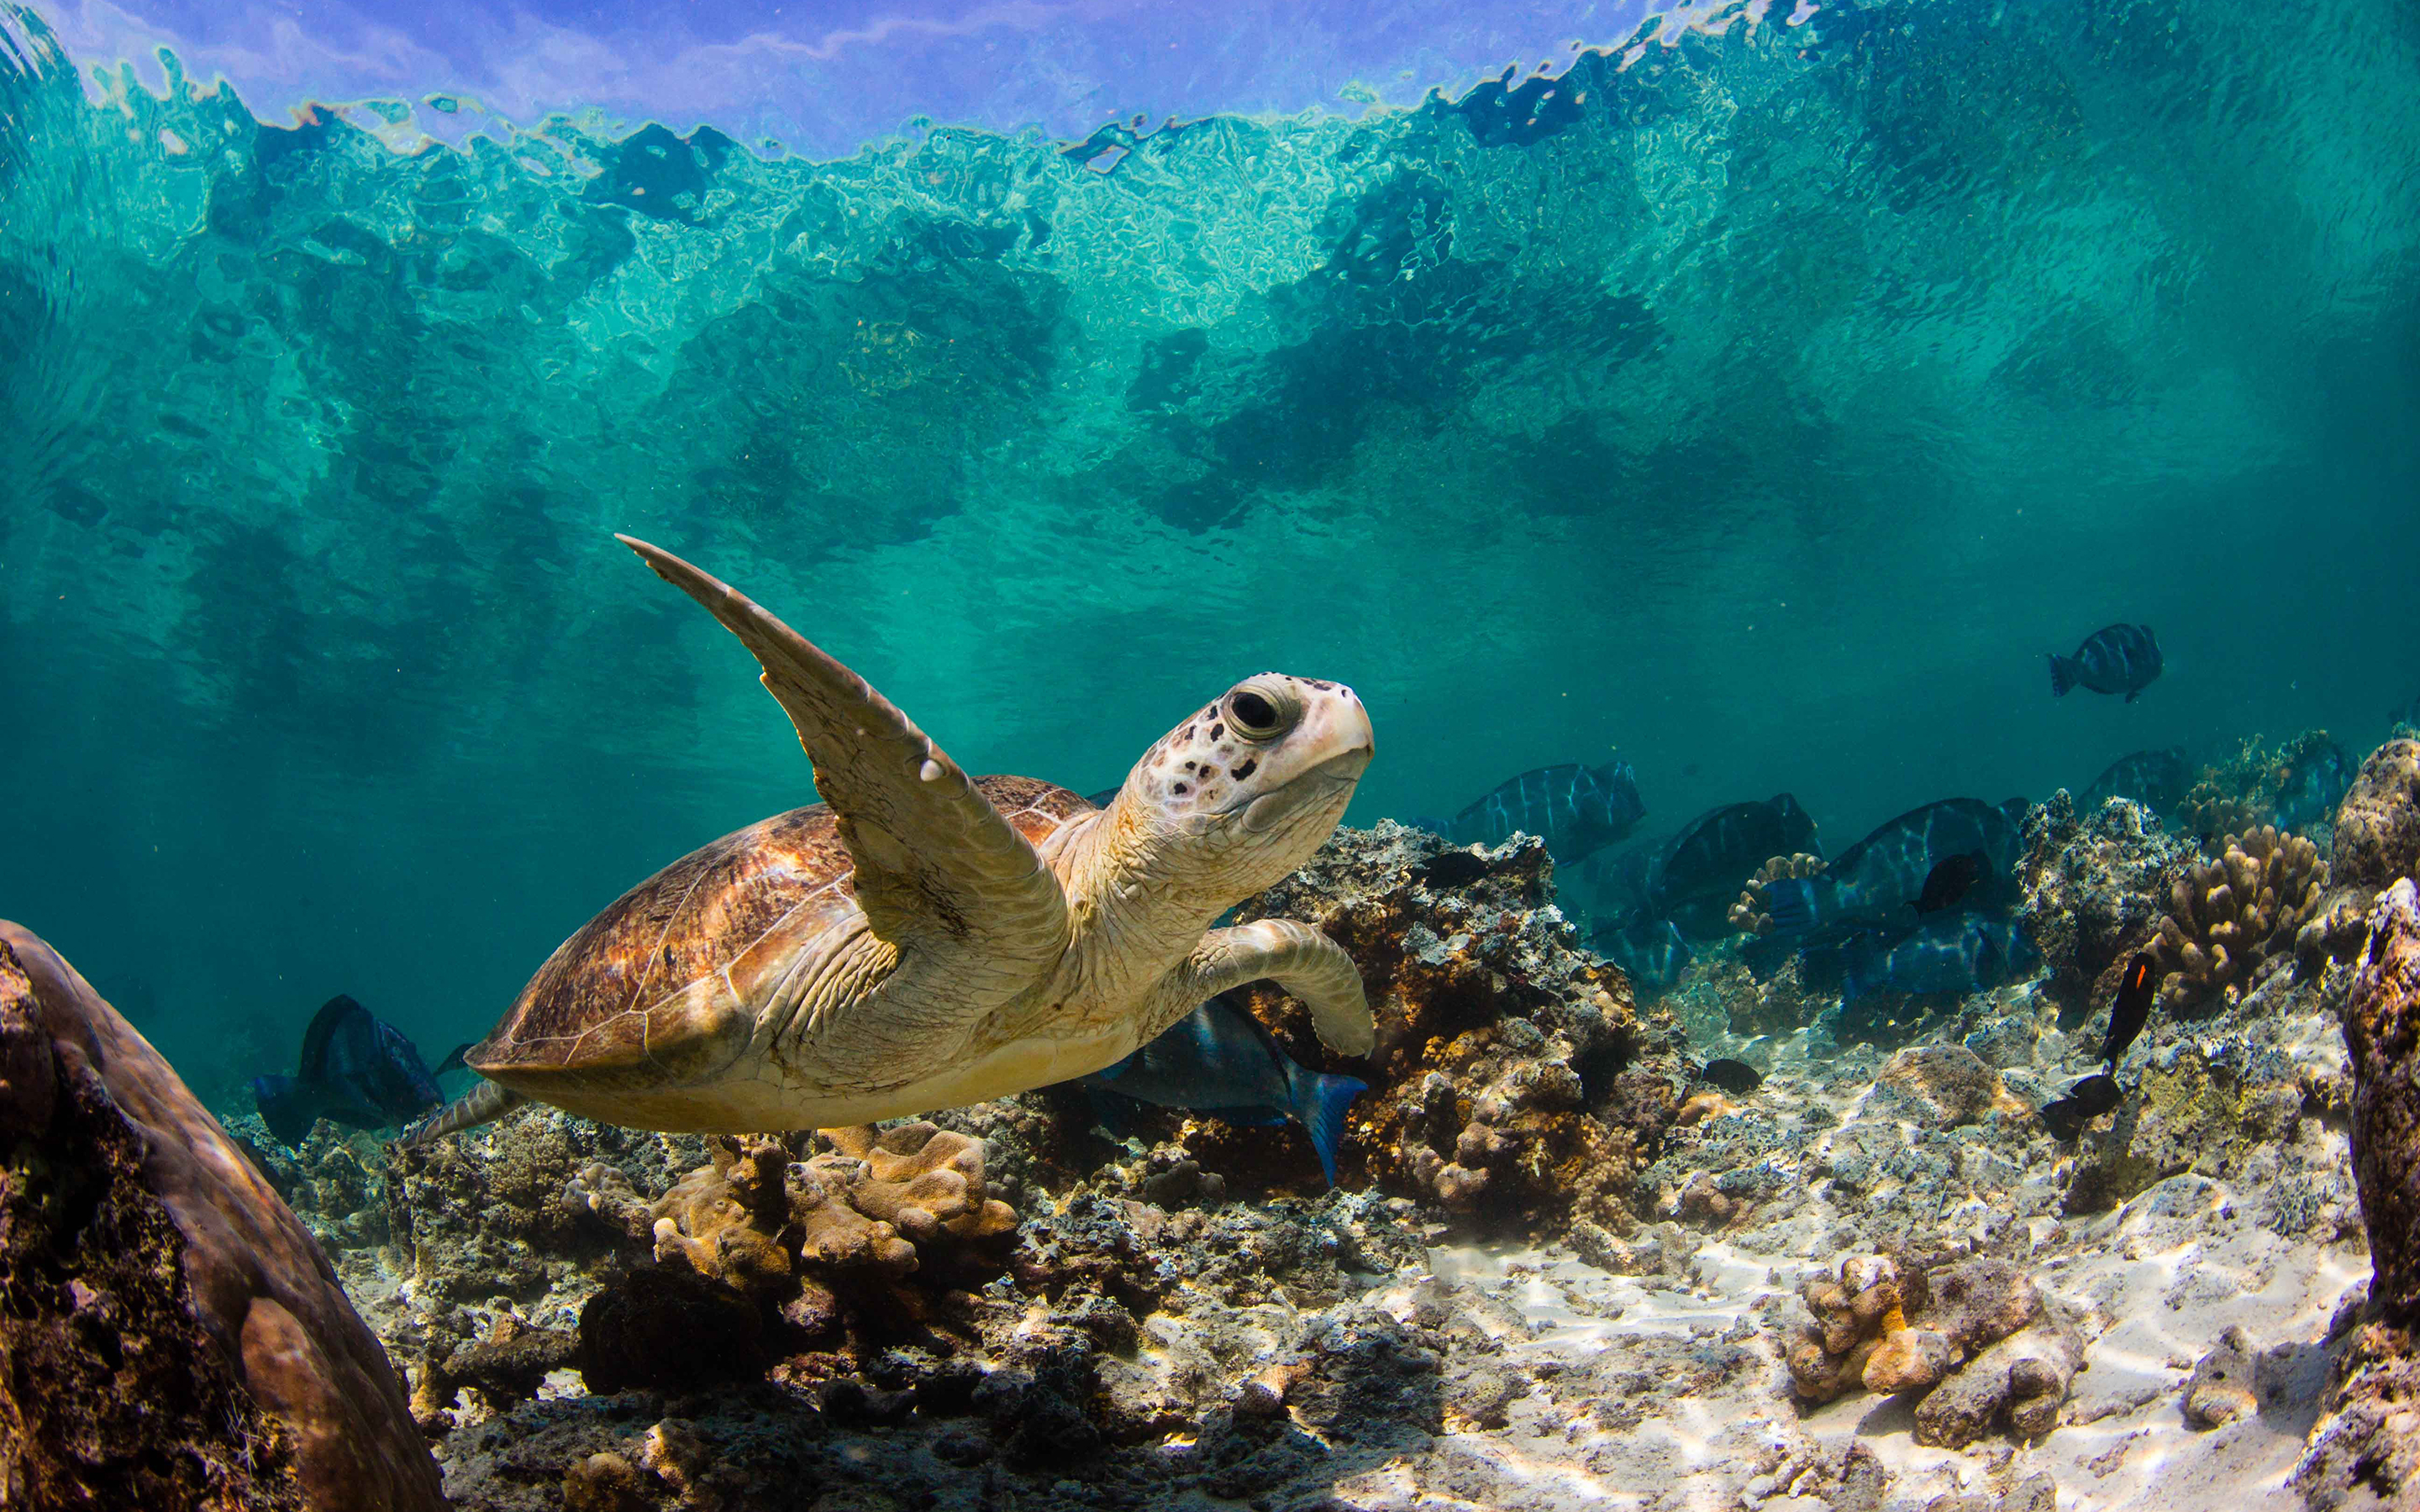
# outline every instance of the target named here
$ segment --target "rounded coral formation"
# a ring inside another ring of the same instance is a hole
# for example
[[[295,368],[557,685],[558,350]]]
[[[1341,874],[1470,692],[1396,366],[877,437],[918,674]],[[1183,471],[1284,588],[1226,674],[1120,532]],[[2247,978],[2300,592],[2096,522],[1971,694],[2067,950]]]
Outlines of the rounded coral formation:
[[[2174,884],[2151,949],[2162,979],[2158,1003],[2168,1013],[2182,1013],[2204,1008],[2248,982],[2254,971],[2269,956],[2291,946],[2302,925],[2314,916],[2327,883],[2328,869],[2312,841],[2265,825],[2228,840],[2220,857],[2192,866]]]

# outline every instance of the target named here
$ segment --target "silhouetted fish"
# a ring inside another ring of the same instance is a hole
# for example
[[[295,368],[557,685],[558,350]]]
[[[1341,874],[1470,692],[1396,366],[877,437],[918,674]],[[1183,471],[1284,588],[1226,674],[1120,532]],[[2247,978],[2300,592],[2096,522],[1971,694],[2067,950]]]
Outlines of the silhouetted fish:
[[[2275,806],[2275,823],[2282,828],[2299,831],[2318,824],[2331,823],[2353,779],[2353,762],[2340,746],[2327,740],[2300,754],[2288,765]]]
[[[1122,784],[1088,795],[1087,801],[1097,809],[1106,809],[1122,789]]]
[[[1694,957],[1689,946],[1670,921],[1664,919],[1636,918],[1601,927],[1591,935],[1591,945],[1604,957],[1621,968],[1637,991],[1658,993],[1675,986]]]
[[[1571,763],[1531,770],[1511,779],[1457,814],[1447,834],[1459,844],[1498,845],[1515,830],[1540,836],[1556,861],[1568,866],[1631,833],[1646,811],[1630,764],[1616,760],[1595,769]]]
[[[2139,951],[2129,962],[2113,1002],[2111,1019],[2104,1041],[2104,1059],[2112,1072],[2145,1026],[2155,998],[2158,980],[2150,954]]]
[[[2038,1113],[2054,1135],[2063,1141],[2075,1138],[2088,1119],[2116,1109],[2123,1100],[2122,1090],[2113,1075],[2096,1073],[2081,1079],[2071,1088],[2067,1095],[2042,1106]]]
[[[2013,872],[2023,850],[2022,829],[2007,805],[1993,806],[1972,798],[1953,798],[1932,803],[1895,817],[1843,852],[1813,877],[1776,880],[1766,885],[1763,898],[1776,934],[1793,934],[1845,921],[1904,922],[1904,906],[1918,902],[1935,867],[1949,856],[1980,852],[1986,867],[1961,898],[1969,911],[1998,907],[2013,901]]]
[[[1847,959],[1840,992],[1847,1000],[1880,992],[1964,994],[1986,990],[2019,979],[2039,964],[2041,955],[2020,927],[2010,921],[1967,913],[1936,915],[1885,949],[1877,940]]]
[[[2135,701],[2143,689],[2161,675],[2164,661],[2150,626],[2120,624],[2107,626],[2086,639],[2072,656],[2048,656],[2053,696],[2063,696],[2074,686],[2107,694],[2123,693],[2128,703]]]
[[[2134,751],[2109,764],[2086,791],[2079,805],[2086,812],[2095,811],[2111,797],[2127,798],[2163,816],[2171,811],[2191,786],[2191,772],[2181,748]]]
[[[1791,794],[1781,793],[1764,801],[1735,803],[1707,811],[1678,832],[1653,858],[1645,882],[1645,915],[1671,920],[1683,933],[1698,939],[1720,939],[1733,933],[1728,915],[1746,880],[1773,856],[1816,852],[1815,825]]]
[[[1762,1077],[1754,1068],[1742,1061],[1731,1058],[1717,1058],[1706,1062],[1699,1072],[1699,1079],[1727,1092],[1743,1095],[1756,1089],[1761,1084]]]
[[[1983,852],[1978,850],[1951,855],[1938,861],[1928,875],[1918,895],[1910,905],[1918,915],[1930,915],[1945,911],[1960,903],[1987,872],[1988,862]]]
[[[411,1041],[399,1031],[373,1016],[351,997],[340,995],[322,1006],[306,1031],[296,1076],[262,1075],[251,1083],[264,1122],[279,1140],[291,1147],[302,1143],[319,1118],[354,1129],[400,1125],[441,1103],[442,1093]]]
[[[1211,1114],[1237,1123],[1274,1124],[1291,1117],[1304,1126],[1332,1186],[1347,1107],[1367,1086],[1357,1078],[1311,1072],[1286,1056],[1260,1022],[1225,994],[1205,1002],[1160,1036],[1117,1063],[1078,1079],[1076,1085],[1112,1092],[1159,1105]]]

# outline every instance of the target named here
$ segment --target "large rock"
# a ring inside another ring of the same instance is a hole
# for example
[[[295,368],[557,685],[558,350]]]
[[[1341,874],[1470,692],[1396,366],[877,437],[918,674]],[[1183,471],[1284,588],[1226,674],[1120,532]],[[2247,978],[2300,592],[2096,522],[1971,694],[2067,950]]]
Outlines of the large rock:
[[[2332,879],[2336,885],[2378,891],[2420,870],[2420,741],[2405,739],[2387,742],[2368,756],[2336,815],[2331,856]]]
[[[384,1350],[352,1309],[315,1240],[154,1049],[46,944],[16,925],[0,921],[0,1505],[51,1508],[290,1508],[312,1512],[441,1512],[438,1473]]]
[[[2343,1026],[2353,1074],[2351,1146],[2355,1177],[2375,1269],[2370,1300],[2389,1322],[2405,1327],[2420,1324],[2420,897],[2407,876],[2382,894],[2370,918],[2367,947],[2344,1010]]]

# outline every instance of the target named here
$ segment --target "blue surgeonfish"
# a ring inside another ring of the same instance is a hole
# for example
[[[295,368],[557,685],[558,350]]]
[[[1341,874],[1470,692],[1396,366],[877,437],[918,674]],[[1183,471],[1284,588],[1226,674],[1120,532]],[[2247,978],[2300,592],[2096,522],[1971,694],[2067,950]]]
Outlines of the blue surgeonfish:
[[[399,1125],[438,1105],[442,1094],[411,1041],[395,1027],[378,1019],[349,995],[339,995],[322,1006],[306,1030],[297,1074],[256,1076],[251,1084],[262,1119],[275,1137],[288,1146],[300,1146],[319,1118],[350,1128],[380,1128]]]
[[[1232,1122],[1259,1125],[1277,1124],[1291,1117],[1306,1129],[1330,1185],[1334,1184],[1345,1114],[1353,1099],[1368,1088],[1353,1077],[1313,1072],[1288,1057],[1263,1026],[1229,994],[1206,1001],[1156,1039],[1112,1065],[1078,1079],[1077,1085],[1160,1105],[1216,1116]]]

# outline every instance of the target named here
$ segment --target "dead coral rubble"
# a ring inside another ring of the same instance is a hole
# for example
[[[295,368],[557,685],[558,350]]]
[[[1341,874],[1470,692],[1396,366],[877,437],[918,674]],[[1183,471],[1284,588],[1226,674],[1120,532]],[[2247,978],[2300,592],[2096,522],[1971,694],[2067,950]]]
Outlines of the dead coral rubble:
[[[1521,835],[1492,850],[1463,852],[1479,869],[1439,867],[1450,846],[1425,831],[1384,821],[1369,831],[1340,829],[1300,872],[1240,908],[1238,918],[1288,917],[1314,925],[1343,947],[1361,968],[1379,1026],[1377,1044],[1361,1074],[1373,1088],[1353,1108],[1344,1182],[1366,1181],[1495,1221],[1559,1228],[1574,1213],[1624,1228],[1633,1179],[1676,1117],[1687,1077],[1677,1026],[1640,1018],[1624,975],[1583,950],[1551,901],[1552,866],[1542,841]],[[1254,1003],[1294,1055],[1323,1069],[1342,1069],[1319,1050],[1300,1010],[1266,995]]]
[[[152,1047],[37,936],[0,922],[0,1131],[16,1152],[0,1175],[0,1354],[9,1365],[0,1387],[0,1502],[37,1507],[173,1508],[236,1505],[326,1512],[438,1512],[439,1479],[384,1350],[352,1308],[310,1234]]]
[[[2081,1357],[2082,1344],[2072,1325],[2022,1272],[2003,1260],[1978,1258],[1927,1268],[1890,1256],[1844,1259],[1836,1277],[1813,1277],[1800,1292],[1813,1319],[1785,1352],[1794,1389],[1806,1401],[1823,1402],[1859,1388],[1880,1393],[1922,1392],[1915,1409],[1916,1440],[1931,1444],[1959,1448],[2003,1424],[2021,1437],[2037,1437],[2054,1427]]]
[[[2311,841],[2267,825],[2229,839],[2218,859],[2194,865],[2173,883],[2152,948],[2160,980],[2159,1006],[2171,1015],[2203,1010],[2248,984],[2255,971],[2270,956],[2290,949],[2302,926],[2312,918],[2326,888],[2329,870]]]

